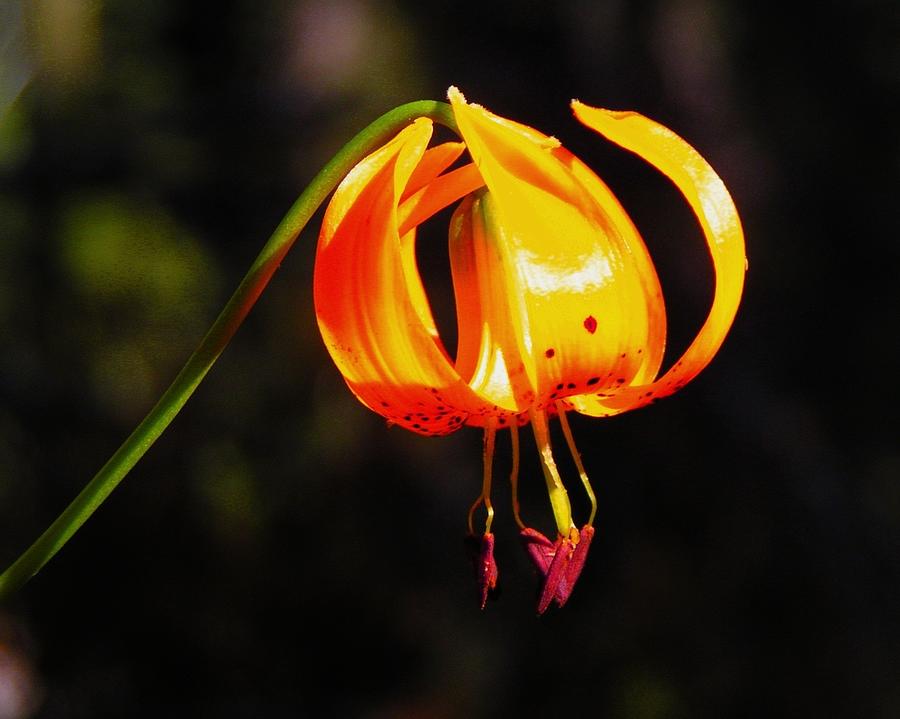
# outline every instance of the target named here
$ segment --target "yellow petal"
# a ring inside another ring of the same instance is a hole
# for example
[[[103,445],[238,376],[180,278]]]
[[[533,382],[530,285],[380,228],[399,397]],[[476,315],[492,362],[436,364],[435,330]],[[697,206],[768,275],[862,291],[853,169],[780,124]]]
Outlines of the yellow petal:
[[[660,287],[645,247],[633,226],[607,187],[553,139],[466,103],[459,92],[452,88],[449,96],[461,134],[488,189],[483,209],[491,228],[488,233],[497,245],[495,272],[502,273],[516,351],[525,369],[532,396],[516,398],[535,403],[538,408],[561,397],[592,391],[600,391],[655,374],[661,356],[665,330]]]
[[[671,130],[637,113],[608,111],[573,102],[573,110],[580,121],[626,149],[637,154],[669,177],[685,197],[700,222],[712,259],[716,283],[712,306],[702,327],[681,358],[658,380],[626,387],[612,398],[593,396],[570,398],[571,404],[580,411],[594,415],[615,413],[641,406],[657,398],[671,394],[695,377],[710,361],[720,347],[736,313],[741,297],[746,266],[743,232],[735,205],[723,182],[697,151]]]
[[[432,132],[431,121],[421,118],[358,164],[338,187],[326,211],[318,244],[314,278],[314,293],[317,318],[326,346],[351,389],[362,402],[391,421],[423,434],[444,434],[460,427],[471,413],[485,410],[485,403],[463,381],[436,340],[434,328],[424,321],[421,303],[426,303],[410,249],[403,251],[398,230],[397,207],[410,178],[421,160]]]
[[[507,288],[497,241],[490,235],[484,214],[485,192],[467,197],[456,210],[450,222],[450,259],[456,305],[458,332],[456,369],[477,393],[501,409],[514,413],[527,411],[530,387],[519,353],[507,296]]]

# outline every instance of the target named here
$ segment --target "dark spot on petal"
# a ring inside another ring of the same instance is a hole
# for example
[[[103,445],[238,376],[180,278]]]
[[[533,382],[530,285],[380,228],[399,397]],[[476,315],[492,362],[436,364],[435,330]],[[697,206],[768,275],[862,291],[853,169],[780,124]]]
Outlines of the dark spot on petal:
[[[591,315],[587,316],[583,323],[586,330],[591,334],[595,332],[597,328],[597,320]]]
[[[621,384],[625,383],[625,379],[621,377],[616,379],[616,383]]]
[[[556,351],[552,348],[548,348],[545,352],[545,357],[549,359],[550,358],[554,357]]]
[[[590,386],[595,384],[599,382],[600,378],[596,376],[588,379],[586,384]]]
[[[558,390],[562,390],[564,388],[564,384],[562,383],[560,383],[556,385],[556,389]]]
[[[574,389],[576,388],[576,384],[571,382],[567,384],[567,388],[570,389]]]

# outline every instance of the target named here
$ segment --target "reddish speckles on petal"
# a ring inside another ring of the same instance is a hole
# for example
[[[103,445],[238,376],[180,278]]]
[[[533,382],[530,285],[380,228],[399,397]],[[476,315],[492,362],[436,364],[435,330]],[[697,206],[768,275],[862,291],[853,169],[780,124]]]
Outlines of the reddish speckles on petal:
[[[593,315],[589,315],[589,316],[585,318],[583,324],[588,333],[594,334],[597,328],[597,321]]]
[[[555,353],[555,349],[551,348],[548,348],[545,352],[545,357],[549,359],[554,357]]]

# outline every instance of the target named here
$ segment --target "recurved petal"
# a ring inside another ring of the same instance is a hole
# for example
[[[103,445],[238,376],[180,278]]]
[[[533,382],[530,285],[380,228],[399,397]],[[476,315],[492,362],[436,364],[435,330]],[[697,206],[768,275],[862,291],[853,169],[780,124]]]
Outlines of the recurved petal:
[[[449,94],[459,129],[488,189],[481,207],[499,256],[495,271],[503,273],[517,349],[534,395],[523,399],[540,406],[570,395],[610,389],[638,378],[652,378],[658,369],[665,331],[661,292],[648,254],[633,225],[605,185],[553,139],[467,103],[459,92],[452,88]]]
[[[358,164],[337,189],[325,213],[317,250],[314,278],[314,293],[317,318],[326,346],[351,389],[364,404],[395,423],[423,434],[443,434],[459,428],[470,413],[482,410],[485,405],[460,378],[437,339],[425,303],[411,249],[412,237],[399,238],[397,207],[431,137],[431,121],[421,118]]]
[[[461,142],[447,142],[428,149],[408,180],[401,201],[425,187],[455,162],[465,150],[465,145]]]
[[[576,101],[572,105],[576,117],[583,123],[624,148],[637,154],[669,177],[685,197],[699,221],[709,249],[715,275],[715,290],[711,309],[698,334],[679,360],[656,381],[625,387],[612,397],[580,396],[568,400],[578,411],[593,415],[603,415],[632,409],[673,393],[697,375],[709,362],[718,350],[734,319],[741,297],[746,266],[743,231],[735,205],[723,182],[702,156],[690,145],[669,129],[637,113],[608,111],[591,107]]]

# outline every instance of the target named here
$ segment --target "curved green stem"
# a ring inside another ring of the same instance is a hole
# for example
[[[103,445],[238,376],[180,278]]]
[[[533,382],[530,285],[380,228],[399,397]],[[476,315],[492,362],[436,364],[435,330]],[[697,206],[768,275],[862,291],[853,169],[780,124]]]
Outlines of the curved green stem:
[[[0,577],[0,601],[21,587],[49,561],[103,502],[173,420],[219,356],[259,297],[301,231],[319,207],[351,169],[364,157],[386,142],[401,129],[417,117],[428,117],[452,130],[457,130],[450,106],[442,102],[420,101],[403,105],[383,115],[358,134],[325,165],[291,207],[259,254],[236,290],[200,344],[167,390],[141,423],[80,493],[49,527]]]

